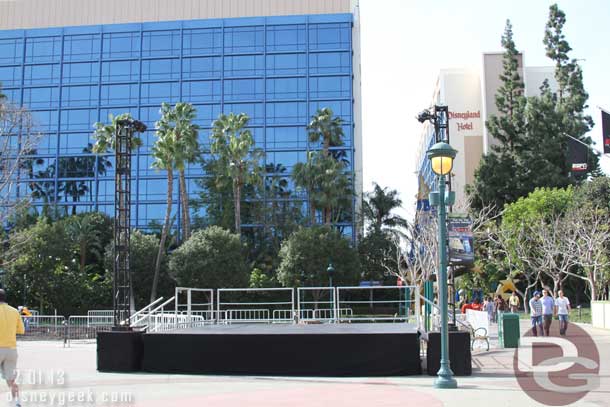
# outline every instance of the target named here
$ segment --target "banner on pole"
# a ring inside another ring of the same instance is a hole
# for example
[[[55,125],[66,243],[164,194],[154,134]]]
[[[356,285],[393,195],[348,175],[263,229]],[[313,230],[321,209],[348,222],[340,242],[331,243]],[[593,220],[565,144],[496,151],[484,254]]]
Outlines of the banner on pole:
[[[601,110],[602,116],[602,129],[604,149],[603,148],[604,154],[610,154],[610,115],[607,111]]]
[[[459,265],[464,266],[474,265],[474,251],[472,227],[472,221],[466,214],[451,214],[448,218],[447,225],[449,248],[449,263],[455,266]]]

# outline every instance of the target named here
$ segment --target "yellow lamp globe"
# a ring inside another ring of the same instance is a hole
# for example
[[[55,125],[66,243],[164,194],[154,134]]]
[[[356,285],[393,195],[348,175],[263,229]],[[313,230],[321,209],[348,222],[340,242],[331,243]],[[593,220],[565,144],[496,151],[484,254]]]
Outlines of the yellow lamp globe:
[[[427,157],[431,160],[431,164],[432,170],[435,174],[440,175],[445,175],[449,174],[452,169],[454,159],[457,153],[457,150],[453,149],[450,145],[444,142],[440,142],[433,145],[427,152]]]

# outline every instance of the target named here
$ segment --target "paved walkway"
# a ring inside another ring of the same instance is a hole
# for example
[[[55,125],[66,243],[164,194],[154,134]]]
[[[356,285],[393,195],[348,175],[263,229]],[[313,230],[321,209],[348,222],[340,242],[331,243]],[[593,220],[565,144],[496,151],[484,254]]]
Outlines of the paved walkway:
[[[24,402],[22,406],[104,406],[114,405],[152,407],[158,406],[269,407],[345,407],[465,406],[519,407],[540,405],[528,397],[519,387],[512,369],[513,351],[500,349],[475,354],[473,360],[473,377],[458,378],[459,388],[455,390],[438,390],[433,388],[434,378],[428,376],[380,378],[287,378],[265,377],[166,375],[156,374],[110,374],[96,372],[96,349],[94,344],[75,344],[65,350],[59,342],[19,342],[23,397],[32,401]],[[610,332],[586,327],[587,332],[595,338],[601,356],[600,387],[575,405],[582,406],[610,406]],[[2,400],[7,398],[6,387],[0,387]]]

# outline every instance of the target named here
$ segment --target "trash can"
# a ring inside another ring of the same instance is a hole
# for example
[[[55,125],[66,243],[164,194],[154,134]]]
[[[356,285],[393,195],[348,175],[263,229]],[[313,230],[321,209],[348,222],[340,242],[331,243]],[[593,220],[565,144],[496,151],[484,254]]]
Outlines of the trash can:
[[[515,313],[500,313],[498,320],[498,332],[499,346],[502,348],[516,348],[519,346],[520,330],[519,314]]]

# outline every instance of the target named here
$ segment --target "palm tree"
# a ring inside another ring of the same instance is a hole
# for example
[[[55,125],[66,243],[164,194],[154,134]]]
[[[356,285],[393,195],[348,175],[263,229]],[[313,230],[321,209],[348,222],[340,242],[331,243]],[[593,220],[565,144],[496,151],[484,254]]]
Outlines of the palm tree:
[[[82,274],[85,270],[87,254],[92,252],[99,260],[102,256],[101,254],[103,250],[101,238],[101,234],[94,223],[91,221],[90,217],[85,215],[81,217],[76,217],[70,220],[66,227],[68,235],[77,246],[78,248],[80,260],[79,265],[79,269]]]
[[[125,113],[115,116],[109,113],[109,123],[105,124],[97,121],[94,125],[95,129],[93,137],[95,141],[92,151],[97,154],[104,154],[115,150],[116,144],[116,131],[117,121],[133,119],[130,113]],[[142,139],[135,132],[131,140],[131,147],[134,151],[142,145]]]
[[[314,152],[310,152],[307,157],[307,162],[298,162],[293,167],[292,177],[297,188],[305,190],[307,197],[310,220],[310,224],[313,225],[316,223],[316,208],[313,197],[314,185],[314,175],[315,171],[312,158]]]
[[[262,155],[261,149],[254,149],[254,138],[249,130],[244,130],[250,118],[244,113],[237,114],[231,113],[228,115],[222,114],[214,121],[211,136],[211,153],[218,156],[219,165],[214,167],[219,172],[215,175],[217,182],[222,183],[227,177],[231,179],[234,204],[235,233],[241,234],[241,195],[244,185],[258,183],[261,179],[259,162]]]
[[[196,116],[196,110],[191,104],[180,102],[172,109],[169,104],[163,102],[160,112],[161,118],[157,123],[157,128],[165,132],[173,132],[173,136],[175,140],[175,151],[174,164],[179,173],[180,196],[182,217],[182,222],[183,240],[187,240],[190,236],[190,216],[188,195],[185,176],[185,168],[186,164],[191,164],[197,161],[201,157],[198,140],[198,132],[199,126],[192,123]]]
[[[178,149],[174,131],[161,120],[157,124],[156,134],[157,138],[152,148],[152,155],[154,159],[152,167],[159,170],[165,170],[167,175],[167,184],[166,211],[160,239],[158,252],[156,258],[154,274],[150,300],[152,302],[156,300],[157,289],[162,259],[165,249],[165,245],[171,224],[170,221],[173,198],[173,190],[174,176],[173,172],[176,167],[177,153]]]
[[[398,215],[390,213],[395,209],[401,207],[402,203],[396,190],[390,190],[386,187],[382,189],[378,184],[374,183],[374,188],[372,192],[367,192],[362,204],[365,221],[369,222],[369,229],[378,231],[385,227],[389,228],[406,227],[407,223],[405,219]]]
[[[343,121],[339,116],[333,117],[333,109],[327,108],[318,109],[308,126],[310,142],[318,142],[321,138],[323,150],[325,155],[328,155],[330,147],[340,146],[344,144],[342,139],[344,135],[342,126]]]

